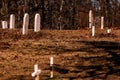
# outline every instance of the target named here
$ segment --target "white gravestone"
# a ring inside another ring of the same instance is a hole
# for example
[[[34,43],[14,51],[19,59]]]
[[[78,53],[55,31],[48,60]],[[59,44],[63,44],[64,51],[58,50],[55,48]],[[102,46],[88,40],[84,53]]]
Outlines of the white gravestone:
[[[104,17],[102,15],[101,20],[101,29],[105,28],[104,27]]]
[[[50,66],[53,66],[53,57],[50,57]]]
[[[23,20],[23,24],[22,33],[23,35],[28,34],[28,30],[29,22],[29,15],[30,14],[26,13],[25,12]]]
[[[91,28],[93,23],[93,13],[91,9],[89,12],[89,28]]]
[[[10,16],[10,29],[14,29],[15,27],[15,16],[16,15],[12,14]]]
[[[40,30],[40,14],[37,13],[35,16],[34,28],[34,32],[39,32]]]
[[[7,21],[2,21],[2,29],[7,29],[8,28],[8,24]]]
[[[95,26],[92,26],[92,35],[94,38],[95,32]]]
[[[110,34],[111,33],[111,29],[107,29],[107,33]]]
[[[50,74],[50,78],[53,78],[53,59],[54,61],[53,57],[50,57],[50,67],[51,69]]]

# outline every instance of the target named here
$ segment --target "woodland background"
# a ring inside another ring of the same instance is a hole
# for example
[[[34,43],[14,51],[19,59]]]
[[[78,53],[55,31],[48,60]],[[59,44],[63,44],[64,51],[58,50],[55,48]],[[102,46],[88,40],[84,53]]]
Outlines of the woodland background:
[[[10,14],[15,14],[16,18],[16,26],[17,28],[21,28],[22,26],[22,24],[24,13],[29,13],[30,15],[30,28],[33,28],[34,22],[34,17],[36,13],[40,13],[41,17],[41,28],[44,29],[76,29],[88,27],[89,23],[89,22],[88,18],[89,10],[93,10],[94,18],[94,22],[99,28],[100,24],[100,17],[103,16],[105,17],[105,26],[108,27],[120,27],[120,1],[118,0],[1,0],[0,3],[0,21],[5,20],[9,21]]]

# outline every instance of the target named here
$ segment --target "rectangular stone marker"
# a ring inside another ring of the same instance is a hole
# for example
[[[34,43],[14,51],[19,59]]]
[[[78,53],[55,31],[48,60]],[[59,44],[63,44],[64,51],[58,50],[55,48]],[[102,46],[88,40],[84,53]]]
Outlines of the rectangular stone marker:
[[[50,73],[50,78],[53,78],[53,69]]]
[[[50,78],[53,78],[53,57],[50,57],[50,67],[51,69],[50,74]]]
[[[107,33],[110,34],[111,33],[111,29],[107,29]]]
[[[14,29],[15,27],[15,16],[16,15],[12,14],[10,16],[10,29]]]
[[[29,22],[29,14],[27,13],[24,14],[23,23],[22,34],[24,35],[28,34],[28,30]]]
[[[105,28],[104,27],[104,17],[102,15],[101,20],[101,29]]]
[[[95,32],[95,26],[92,26],[92,35],[94,38]]]
[[[53,66],[53,57],[50,57],[50,66]]]
[[[91,9],[89,12],[89,28],[92,28],[93,20],[93,13]]]
[[[2,29],[4,29],[8,28],[8,26],[7,21],[2,21]]]
[[[40,14],[37,13],[35,16],[34,28],[34,32],[39,32],[40,30]]]

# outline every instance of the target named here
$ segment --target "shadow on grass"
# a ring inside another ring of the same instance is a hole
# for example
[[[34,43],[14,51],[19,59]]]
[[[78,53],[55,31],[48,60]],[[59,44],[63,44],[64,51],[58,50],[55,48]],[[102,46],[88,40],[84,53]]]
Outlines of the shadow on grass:
[[[92,59],[97,63],[98,61],[98,64],[93,65],[95,64],[94,63],[87,66],[81,66],[83,65],[79,66],[75,65],[75,67],[79,69],[79,71],[73,71],[75,74],[76,72],[79,73],[81,71],[85,71],[86,75],[82,76],[82,74],[77,77],[84,77],[82,78],[91,77],[100,78],[104,79],[107,78],[108,75],[116,75],[120,76],[120,43],[116,42],[104,41],[79,41],[79,43],[83,43],[87,46],[83,48],[72,49],[68,49],[64,47],[56,47],[56,52],[62,53],[65,52],[89,52],[90,54],[94,53],[92,54],[98,53],[94,50],[97,49],[102,49],[102,51],[100,50],[98,51],[101,51],[101,54],[106,54],[107,52],[108,56],[98,57],[100,56],[95,57],[97,56],[93,57],[92,55],[92,57],[84,58],[82,59],[90,61]],[[57,66],[56,70],[60,70],[57,72],[65,71],[63,70],[58,67]],[[75,57],[81,59],[80,58],[79,56]],[[107,57],[110,56],[112,57]],[[101,61],[102,63],[99,62]],[[72,56],[74,57],[76,56]],[[104,62],[104,66],[103,64]],[[88,47],[89,46],[91,47]]]
[[[107,52],[108,56],[99,57],[97,56],[94,57],[93,55],[91,58],[91,56],[87,58],[85,57],[81,58],[80,56],[73,56],[71,57],[76,57],[71,59],[73,59],[73,63],[76,62],[76,58],[80,61],[81,59],[83,62],[83,63],[87,61],[88,61],[91,63],[87,65],[86,66],[82,64],[79,63],[81,62],[79,62],[73,66],[71,67],[75,69],[73,70],[67,69],[67,66],[66,67],[65,69],[63,65],[61,68],[61,65],[55,64],[54,67],[54,71],[55,71],[61,74],[66,74],[73,73],[77,75],[77,78],[83,78],[81,79],[90,78],[98,78],[102,80],[104,80],[110,75],[115,75],[120,76],[120,43],[116,42],[104,41],[78,41],[75,43],[84,43],[85,47],[83,48],[79,48],[75,49],[69,48],[69,49],[63,46],[50,46],[43,48],[49,51],[50,50],[52,50],[59,53],[60,54],[61,52],[61,54],[65,52],[88,52],[88,54],[92,54],[93,53],[94,54],[98,53],[94,50],[97,49],[101,49],[98,51],[101,51],[101,54],[106,54]],[[22,80],[27,79],[23,76],[16,76],[8,80],[14,80],[16,78],[18,80]],[[68,78],[71,79],[75,79],[76,77],[72,76],[74,77]],[[67,64],[65,65],[70,65],[71,64]],[[33,79],[28,79],[31,80]],[[102,52],[101,50],[102,48]],[[91,53],[89,52],[93,52]],[[108,57],[109,56],[111,57]]]
[[[6,79],[7,80],[33,80],[35,79],[28,75],[15,75],[10,78]]]
[[[62,74],[66,74],[70,71],[69,70],[64,68],[65,67],[60,67],[60,65],[55,65],[54,68],[54,70]]]
[[[106,56],[106,60],[109,60],[111,63],[107,65],[103,66],[99,65],[102,67],[100,68],[106,67],[106,72],[104,77],[107,78],[108,75],[116,74],[120,76],[119,73],[120,75],[120,43],[116,42],[102,41],[81,41],[87,45],[91,45],[95,47],[93,48],[101,48],[112,57],[108,58]],[[95,71],[98,71],[97,67],[90,66],[92,67],[88,69],[95,68]]]
[[[114,62],[115,65],[119,65],[120,67],[120,43],[115,42],[101,41],[92,41],[94,42],[90,41],[92,42],[88,42],[82,41],[85,43],[87,44],[85,45],[92,45],[96,48],[100,48],[104,49],[105,52],[109,53],[109,55],[113,56],[111,57],[111,61]]]

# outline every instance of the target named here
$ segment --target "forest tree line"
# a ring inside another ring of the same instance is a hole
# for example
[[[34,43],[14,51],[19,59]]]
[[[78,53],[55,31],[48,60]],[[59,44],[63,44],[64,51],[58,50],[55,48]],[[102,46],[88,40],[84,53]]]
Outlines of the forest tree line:
[[[15,14],[16,18],[16,27],[20,28],[22,25],[22,24],[24,13],[29,13],[30,17],[30,28],[33,28],[34,17],[36,13],[40,13],[41,17],[41,23],[42,29],[75,29],[87,27],[89,26],[89,10],[92,10],[94,15],[94,19],[96,23],[97,26],[101,25],[100,24],[100,17],[103,16],[105,17],[105,26],[108,27],[120,27],[120,4],[119,0],[1,0],[0,5],[0,21],[5,20],[9,21],[9,18],[10,14]]]

